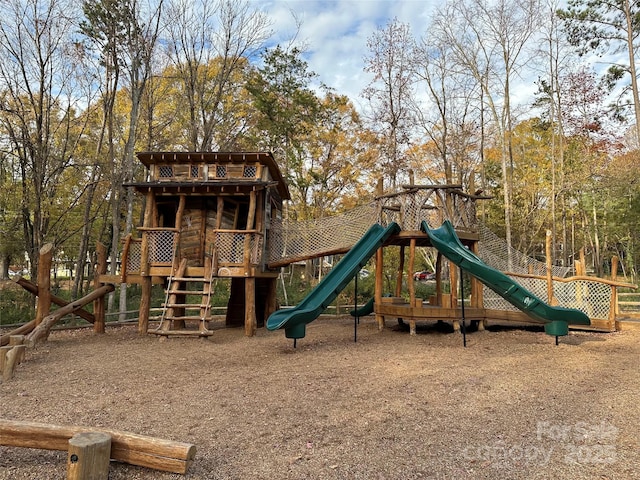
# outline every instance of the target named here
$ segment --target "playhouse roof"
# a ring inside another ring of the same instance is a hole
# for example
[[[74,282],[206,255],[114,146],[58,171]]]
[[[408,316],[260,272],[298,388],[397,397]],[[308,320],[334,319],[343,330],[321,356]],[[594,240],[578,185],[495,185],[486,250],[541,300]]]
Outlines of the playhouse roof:
[[[138,152],[137,157],[143,165],[148,168],[155,164],[200,164],[205,163],[210,164],[223,163],[244,164],[248,162],[257,162],[267,167],[273,182],[251,182],[254,186],[259,183],[264,186],[271,186],[275,181],[277,190],[283,200],[288,200],[290,196],[286,182],[271,152]],[[239,188],[247,183],[242,181],[215,181],[219,185]],[[149,182],[130,184],[138,189],[151,186]],[[211,186],[211,182],[198,182],[205,186]],[[185,182],[185,185],[195,186],[193,182]],[[163,188],[167,188],[169,184],[163,183]],[[172,186],[179,187],[178,183]]]

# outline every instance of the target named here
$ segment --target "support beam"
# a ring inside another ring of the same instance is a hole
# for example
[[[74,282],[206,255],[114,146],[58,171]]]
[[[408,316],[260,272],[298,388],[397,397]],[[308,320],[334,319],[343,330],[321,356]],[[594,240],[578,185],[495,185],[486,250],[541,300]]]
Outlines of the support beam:
[[[38,294],[38,288],[36,284],[27,279],[20,277],[16,277],[13,281],[27,291],[31,293],[35,296],[39,295]],[[95,318],[93,314],[85,310],[78,310],[75,314],[92,324],[95,322]],[[70,302],[54,295],[50,296],[52,303],[53,303],[59,306],[67,306]]]
[[[94,290],[100,289],[101,285],[99,280],[100,276],[106,274],[107,270],[107,249],[105,245],[98,242],[96,246],[97,261],[94,280]],[[99,295],[93,302],[95,319],[94,324],[94,332],[99,333],[105,333],[105,320],[106,316],[104,295]]]
[[[414,273],[415,269],[416,238],[411,238],[410,243],[409,258],[409,262],[407,276],[407,280],[410,300],[410,304],[414,307],[416,302]],[[414,317],[409,318],[410,326],[410,335],[416,335],[416,321]]]
[[[384,260],[383,247],[380,247],[376,252],[376,258],[375,285],[374,302],[379,306],[382,302],[383,278]],[[376,313],[376,319],[378,326],[378,330],[383,330],[385,325],[385,319],[383,315]]]
[[[51,297],[50,288],[51,284],[50,279],[50,275],[52,263],[53,251],[54,247],[52,243],[48,243],[40,249],[37,275],[38,297],[36,311],[36,325],[39,325],[45,317],[49,314],[51,306]]]
[[[39,342],[45,341],[48,337],[52,326],[64,316],[71,313],[96,299],[109,293],[115,290],[114,285],[108,284],[97,289],[84,297],[73,302],[68,305],[57,310],[45,318],[26,338],[26,345],[33,346]]]
[[[257,324],[255,300],[255,277],[245,277],[245,335],[250,337],[255,335],[257,328]]]

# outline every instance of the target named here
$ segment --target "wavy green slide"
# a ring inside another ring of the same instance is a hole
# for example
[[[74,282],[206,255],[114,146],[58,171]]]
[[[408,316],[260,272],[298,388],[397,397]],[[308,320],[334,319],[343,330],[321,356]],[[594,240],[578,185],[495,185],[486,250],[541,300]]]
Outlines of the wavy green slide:
[[[429,237],[433,246],[452,262],[475,277],[503,298],[535,320],[544,323],[546,333],[557,336],[568,334],[568,324],[577,325],[590,325],[590,320],[585,313],[577,309],[551,306],[541,300],[502,272],[492,268],[485,263],[461,243],[451,223],[447,220],[437,229],[431,230],[425,220],[421,224],[421,228]]]
[[[370,257],[380,248],[389,237],[399,232],[401,228],[393,222],[385,228],[378,224],[374,224],[365,234],[345,255],[342,259],[302,301],[295,308],[279,310],[270,315],[267,321],[267,330],[274,330],[284,328],[286,337],[296,339],[305,337],[306,325],[317,318],[333,301],[336,297],[367,262]]]

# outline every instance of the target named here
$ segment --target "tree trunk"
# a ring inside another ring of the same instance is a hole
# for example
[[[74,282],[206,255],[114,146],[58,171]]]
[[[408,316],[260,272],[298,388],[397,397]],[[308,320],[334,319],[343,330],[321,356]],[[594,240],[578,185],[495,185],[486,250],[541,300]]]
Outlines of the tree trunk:
[[[0,253],[0,280],[5,280],[9,279],[9,269],[10,257],[9,255],[4,253]]]
[[[634,103],[634,109],[636,124],[636,138],[638,142],[638,146],[640,146],[640,95],[638,90],[638,86],[635,62],[635,52],[634,39],[635,29],[632,23],[632,17],[631,8],[629,0],[625,0],[624,5],[625,15],[627,24],[626,28],[627,36],[627,47],[629,58],[629,65],[631,80],[632,92]]]

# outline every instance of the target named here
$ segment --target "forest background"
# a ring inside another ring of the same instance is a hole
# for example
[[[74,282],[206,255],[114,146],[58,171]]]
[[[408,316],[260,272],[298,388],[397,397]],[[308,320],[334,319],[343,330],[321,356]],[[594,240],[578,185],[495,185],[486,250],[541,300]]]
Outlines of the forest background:
[[[294,35],[286,42],[275,45],[269,12],[247,0],[85,0],[0,0],[0,280],[15,271],[36,277],[39,249],[47,242],[55,244],[55,262],[72,272],[71,298],[76,298],[88,289],[96,242],[107,244],[111,258],[118,258],[124,237],[141,223],[140,200],[123,184],[144,180],[144,170],[135,160],[135,151],[272,151],[293,194],[287,212],[293,221],[333,215],[373,199],[378,178],[384,178],[386,191],[395,191],[412,176],[420,184],[461,184],[465,190],[493,197],[479,205],[480,220],[513,247],[533,257],[543,257],[546,229],[552,232],[553,262],[570,266],[579,249],[585,247],[592,272],[606,276],[611,256],[620,256],[622,273],[635,283],[638,265],[640,111],[635,55],[640,29],[640,4],[632,1],[468,0],[446,2],[433,10],[424,31],[417,32],[393,17],[366,40],[368,52],[361,64],[370,81],[358,99],[366,107],[357,109],[353,99],[325,86],[305,61],[305,45]],[[514,84],[535,82],[536,96],[523,102],[514,90]]]

